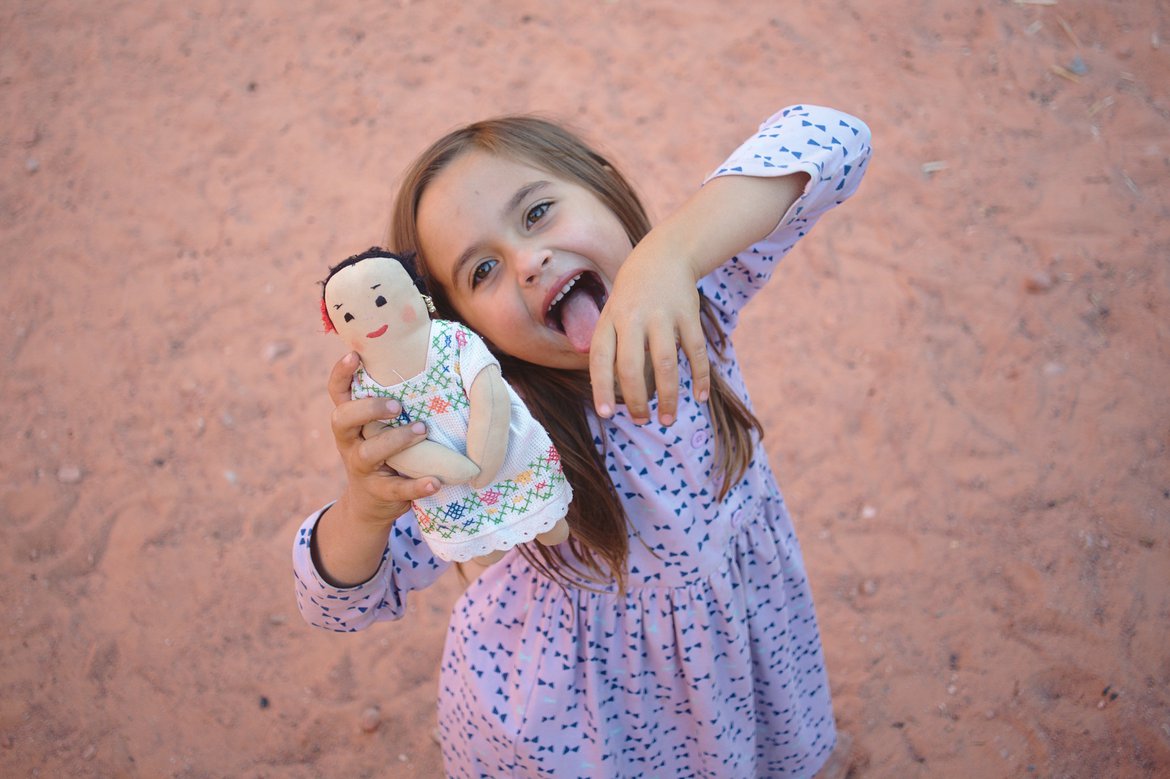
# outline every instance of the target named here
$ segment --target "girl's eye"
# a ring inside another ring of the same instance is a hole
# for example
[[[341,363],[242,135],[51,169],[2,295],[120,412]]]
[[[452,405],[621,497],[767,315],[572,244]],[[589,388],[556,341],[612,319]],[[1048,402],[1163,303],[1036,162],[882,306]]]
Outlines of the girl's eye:
[[[551,202],[543,202],[537,204],[525,213],[525,227],[530,229],[539,221],[544,217],[551,206]]]
[[[378,296],[375,301],[376,307],[381,307],[385,305],[387,301],[383,296]]]
[[[472,273],[471,285],[473,289],[486,279],[494,267],[498,264],[498,260],[492,259],[488,259],[477,264]]]
[[[350,313],[346,312],[344,316],[344,320],[345,322],[349,322],[354,320],[354,316]]]

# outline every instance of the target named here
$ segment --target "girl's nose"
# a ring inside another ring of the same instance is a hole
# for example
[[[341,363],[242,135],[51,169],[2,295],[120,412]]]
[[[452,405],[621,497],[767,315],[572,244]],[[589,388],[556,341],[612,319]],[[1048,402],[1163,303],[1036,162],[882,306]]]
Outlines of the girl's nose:
[[[551,262],[551,252],[543,249],[528,251],[521,259],[519,266],[520,274],[525,286],[536,284]]]

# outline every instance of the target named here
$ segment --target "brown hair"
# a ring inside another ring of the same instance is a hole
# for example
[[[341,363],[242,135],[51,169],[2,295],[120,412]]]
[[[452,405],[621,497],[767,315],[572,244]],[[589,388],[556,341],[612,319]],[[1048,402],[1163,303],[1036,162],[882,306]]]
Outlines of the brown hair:
[[[588,570],[582,571],[570,565],[558,549],[533,544],[521,546],[521,554],[540,571],[562,583],[570,572],[599,583],[605,583],[607,571],[623,589],[629,547],[625,513],[590,429],[584,399],[592,396],[587,372],[559,370],[535,365],[496,351],[505,377],[523,397],[534,417],[545,427],[561,455],[563,467],[575,494],[568,518],[571,526],[570,549]],[[650,231],[650,221],[631,185],[607,160],[561,126],[533,116],[508,116],[473,123],[446,135],[421,154],[405,175],[396,199],[387,245],[397,251],[416,253],[420,273],[426,279],[441,317],[459,318],[441,285],[431,278],[426,254],[420,244],[417,223],[418,206],[424,191],[439,173],[464,152],[474,148],[531,165],[589,189],[615,214],[634,246]],[[752,430],[762,437],[762,427],[757,419],[713,369],[709,409],[715,434],[717,470],[724,477],[717,496],[720,500],[744,475],[753,454]],[[700,311],[704,333],[719,359],[723,357],[728,340],[708,298],[700,295]]]

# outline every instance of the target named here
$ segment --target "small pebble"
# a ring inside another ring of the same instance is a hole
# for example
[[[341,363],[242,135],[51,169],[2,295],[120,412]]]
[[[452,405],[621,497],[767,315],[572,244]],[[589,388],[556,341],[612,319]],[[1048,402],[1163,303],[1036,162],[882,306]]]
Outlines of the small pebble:
[[[284,625],[287,621],[287,615],[280,613],[274,613],[269,616],[269,623],[273,625]]]
[[[26,161],[25,165],[26,171],[30,174],[36,173],[39,169],[39,161],[34,157],[29,157]]]
[[[270,342],[264,349],[264,359],[268,362],[272,362],[291,353],[293,349],[291,342],[281,340],[279,341]]]
[[[859,590],[863,595],[872,596],[878,591],[878,585],[874,579],[865,579],[859,586]]]
[[[381,713],[378,706],[372,706],[365,709],[360,716],[360,725],[362,732],[371,733],[375,731],[379,728],[381,721]]]
[[[860,515],[862,519],[873,519],[877,514],[877,510],[874,506],[865,505],[861,510]]]
[[[86,746],[81,755],[82,759],[87,761],[92,759],[96,753],[96,747],[91,744]]]
[[[1089,68],[1080,55],[1076,55],[1068,65],[1068,70],[1076,75],[1080,76],[1087,75]]]
[[[409,759],[407,755],[401,752],[398,756],[398,760],[403,763],[408,763]]]
[[[72,484],[80,482],[82,477],[82,472],[79,467],[71,465],[61,466],[57,473],[57,477],[60,482],[64,484]]]
[[[1053,286],[1055,281],[1051,275],[1045,271],[1038,271],[1028,276],[1023,283],[1026,291],[1033,294],[1037,294],[1049,291]]]
[[[946,689],[948,695],[954,695],[957,691],[957,687],[954,685],[949,685]]]
[[[234,485],[238,484],[238,476],[235,471],[229,470],[224,470],[224,476],[225,480],[230,484]]]
[[[259,707],[262,709],[267,709],[270,705],[269,699],[265,696],[259,696]]]

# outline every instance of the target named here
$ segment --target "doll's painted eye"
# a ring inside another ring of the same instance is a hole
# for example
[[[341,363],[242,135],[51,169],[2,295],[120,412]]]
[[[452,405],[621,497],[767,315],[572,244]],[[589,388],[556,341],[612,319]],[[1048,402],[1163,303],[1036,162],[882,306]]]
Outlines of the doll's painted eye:
[[[387,302],[383,296],[378,296],[375,301],[376,307],[380,307],[384,306]]]
[[[345,322],[349,322],[354,320],[354,316],[350,313],[347,312],[344,316],[344,320]]]

